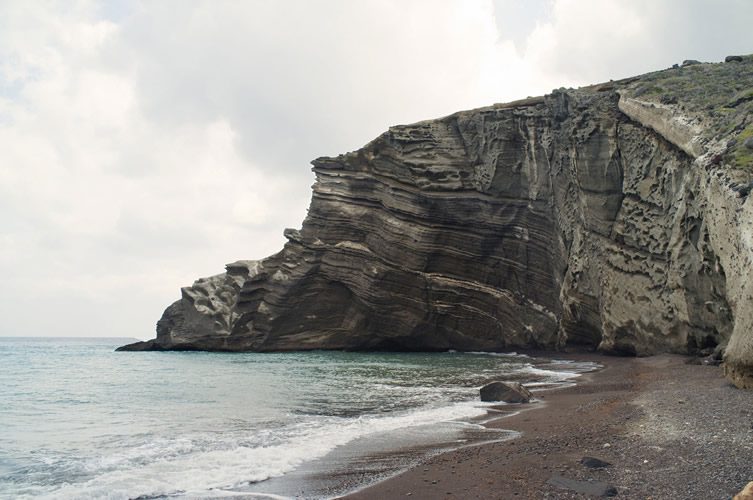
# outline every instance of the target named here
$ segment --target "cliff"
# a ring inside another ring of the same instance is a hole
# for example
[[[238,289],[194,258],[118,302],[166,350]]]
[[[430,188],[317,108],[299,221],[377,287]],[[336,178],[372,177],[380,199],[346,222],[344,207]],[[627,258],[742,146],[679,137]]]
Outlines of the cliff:
[[[157,325],[157,339],[121,349],[263,351],[318,349],[381,350],[501,350],[524,347],[560,348],[571,346],[642,356],[659,352],[697,352],[726,344],[725,369],[738,386],[753,386],[753,268],[753,208],[749,195],[753,182],[753,56],[716,64],[690,64],[630,79],[579,89],[559,89],[547,96],[462,112],[438,119],[392,128],[358,151],[313,161],[316,178],[310,208],[301,230],[285,230],[288,241],[279,253],[259,261],[229,263],[224,274],[202,279],[183,289],[181,299],[169,306]]]

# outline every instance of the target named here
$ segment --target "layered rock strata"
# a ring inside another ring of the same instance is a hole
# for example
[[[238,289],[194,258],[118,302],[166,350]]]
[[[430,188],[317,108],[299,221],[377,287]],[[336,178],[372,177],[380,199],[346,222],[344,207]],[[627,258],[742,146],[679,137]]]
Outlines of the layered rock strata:
[[[729,342],[726,354],[727,373],[740,385],[750,384],[753,364],[753,291],[748,282],[753,254],[753,211],[749,196],[752,177],[743,144],[753,125],[746,89],[753,91],[753,59],[725,63],[693,65],[584,89],[558,90],[544,97],[461,112],[440,119],[394,127],[358,151],[313,161],[316,177],[310,209],[301,230],[286,230],[287,244],[279,253],[260,261],[241,261],[228,265],[224,274],[196,281],[165,312],[157,327],[157,339],[125,348],[271,351],[317,349],[382,350],[502,350],[523,347],[560,348],[571,345],[637,355],[665,352],[695,352]],[[711,107],[696,105],[712,92]]]

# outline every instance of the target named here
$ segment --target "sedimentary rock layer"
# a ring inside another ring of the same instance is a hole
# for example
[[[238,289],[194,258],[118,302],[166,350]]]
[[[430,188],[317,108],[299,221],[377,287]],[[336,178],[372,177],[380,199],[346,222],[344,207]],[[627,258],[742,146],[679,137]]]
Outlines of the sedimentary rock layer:
[[[753,301],[748,281],[753,253],[753,215],[749,197],[751,174],[742,142],[753,129],[749,100],[721,110],[753,86],[753,60],[748,56],[741,61],[673,69],[629,80],[576,90],[558,90],[544,97],[461,112],[443,118],[392,128],[358,151],[313,161],[316,178],[309,213],[300,230],[286,230],[287,244],[279,253],[260,261],[241,261],[228,265],[225,274],[199,280],[186,289],[158,322],[156,339],[127,349],[278,350],[323,349],[380,350],[502,350],[520,347],[560,348],[569,344],[617,353],[694,352],[727,343],[728,373],[744,386],[753,363]],[[696,105],[710,93],[715,97],[708,109]]]

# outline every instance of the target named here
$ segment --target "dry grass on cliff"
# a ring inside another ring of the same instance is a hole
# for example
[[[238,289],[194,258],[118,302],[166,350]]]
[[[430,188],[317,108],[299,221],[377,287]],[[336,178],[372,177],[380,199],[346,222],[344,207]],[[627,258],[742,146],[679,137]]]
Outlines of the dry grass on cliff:
[[[679,112],[703,124],[703,139],[727,141],[727,150],[722,160],[730,167],[753,171],[753,149],[745,145],[745,140],[753,137],[753,56],[746,56],[740,61],[710,64],[695,64],[673,68],[644,75],[639,79],[631,82],[627,90],[630,96],[663,105],[676,106]]]

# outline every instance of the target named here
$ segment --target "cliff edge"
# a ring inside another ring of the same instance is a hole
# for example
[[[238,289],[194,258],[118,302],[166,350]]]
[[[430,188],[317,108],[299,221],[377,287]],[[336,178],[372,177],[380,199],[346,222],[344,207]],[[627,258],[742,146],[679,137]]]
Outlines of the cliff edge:
[[[753,183],[753,55],[714,64],[687,64],[638,77],[579,89],[559,89],[546,96],[457,113],[446,117],[392,128],[358,151],[313,161],[316,181],[308,214],[300,230],[285,230],[288,241],[279,253],[259,261],[240,261],[227,265],[225,274],[197,280],[162,315],[155,340],[124,346],[121,350],[190,350],[269,351],[319,349],[378,350],[501,350],[524,347],[559,348],[570,346],[636,356],[667,352],[691,353],[725,346],[725,373],[739,386],[753,387],[753,279],[753,205],[749,196]]]

